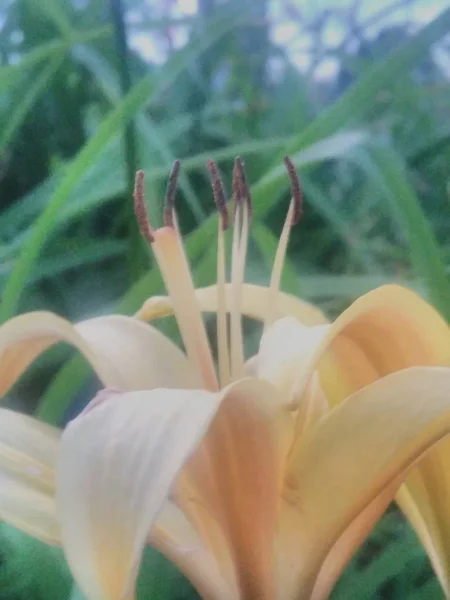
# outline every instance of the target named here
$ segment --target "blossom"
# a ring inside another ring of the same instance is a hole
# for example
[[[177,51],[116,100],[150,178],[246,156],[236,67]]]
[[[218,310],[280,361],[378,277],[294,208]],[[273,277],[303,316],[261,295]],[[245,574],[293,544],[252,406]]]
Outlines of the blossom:
[[[143,174],[138,174],[134,201],[142,235],[151,244],[169,295],[149,299],[134,318],[119,316],[100,317],[74,325],[50,313],[23,314],[0,327],[0,387],[3,394],[37,355],[58,339],[74,344],[87,358],[107,389],[62,431],[6,409],[0,409],[0,517],[47,542],[61,544],[75,578],[86,596],[93,600],[132,600],[142,549],[150,542],[179,566],[205,599],[324,600],[348,560],[399,490],[402,504],[431,554],[430,527],[433,499],[421,504],[431,461],[443,451],[450,428],[450,338],[447,325],[432,308],[409,290],[389,285],[361,297],[331,325],[317,309],[278,290],[290,229],[299,217],[302,193],[291,162],[286,158],[293,193],[268,288],[243,283],[251,213],[251,199],[241,160],[237,158],[233,178],[234,209],[230,284],[226,282],[225,234],[229,219],[222,182],[215,163],[208,161],[219,216],[217,285],[201,289],[194,287],[173,207],[179,163],[169,179],[162,229],[153,229],[147,219],[143,194]],[[258,353],[245,362],[242,314],[262,320],[265,325]],[[184,352],[145,321],[174,312],[184,345]],[[210,310],[217,314],[217,369],[201,313]]]

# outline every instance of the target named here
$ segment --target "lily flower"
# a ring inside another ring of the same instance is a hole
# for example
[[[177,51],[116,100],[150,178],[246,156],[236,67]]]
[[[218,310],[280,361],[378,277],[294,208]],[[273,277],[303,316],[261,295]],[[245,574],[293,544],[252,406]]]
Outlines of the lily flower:
[[[219,216],[217,286],[195,290],[173,208],[179,162],[169,178],[162,229],[152,229],[145,210],[142,172],[136,178],[135,207],[142,235],[153,247],[169,296],[149,299],[134,319],[118,316],[102,317],[74,325],[46,312],[15,317],[0,328],[0,384],[3,394],[38,354],[58,339],[72,343],[86,356],[106,387],[118,389],[103,391],[63,432],[7,409],[0,409],[0,517],[48,543],[61,544],[78,584],[89,600],[132,600],[142,551],[149,542],[177,564],[206,600],[324,600],[347,562],[408,477],[416,481],[426,460],[445,446],[450,427],[450,350],[448,326],[433,309],[411,292],[395,286],[382,287],[358,300],[331,325],[316,308],[280,292],[279,284],[290,231],[301,213],[301,190],[291,162],[285,159],[293,193],[268,288],[243,284],[252,201],[241,161],[237,158],[233,178],[234,209],[230,284],[226,280],[225,234],[229,220],[224,189],[215,163],[208,161]],[[243,313],[265,322],[258,354],[245,362],[242,323]],[[184,353],[144,321],[174,312],[183,341]],[[203,320],[202,311],[217,312],[217,369]]]

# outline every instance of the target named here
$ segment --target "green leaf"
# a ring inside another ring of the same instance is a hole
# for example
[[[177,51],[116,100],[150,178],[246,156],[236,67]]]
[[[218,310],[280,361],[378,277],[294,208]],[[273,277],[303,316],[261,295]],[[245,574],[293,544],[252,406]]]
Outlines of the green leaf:
[[[370,152],[371,163],[365,162],[361,153],[356,160],[367,167],[367,172],[376,178],[377,187],[382,190],[392,208],[391,213],[396,220],[401,231],[405,233],[411,255],[411,260],[417,274],[422,280],[427,288],[429,297],[438,310],[450,321],[450,283],[442,257],[438,242],[422,209],[417,195],[408,178],[405,165],[400,156],[391,145],[374,145]]]
[[[137,134],[141,140],[141,145],[151,157],[152,167],[156,160],[162,164],[167,172],[177,157],[171,148],[169,143],[164,134],[148,114],[141,114],[136,117]],[[76,49],[77,57],[96,77],[102,88],[105,95],[111,103],[117,102],[120,96],[118,77],[112,68],[96,50],[88,46],[84,46]],[[187,203],[198,221],[202,220],[205,214],[198,197],[183,168],[180,174],[179,185],[185,197]]]
[[[61,550],[55,547],[47,545],[3,523],[0,526],[0,545],[1,549],[0,572],[0,600],[8,600],[12,598],[29,598],[35,600],[60,600],[67,597],[71,586],[71,577]]]
[[[97,155],[109,141],[124,125],[133,115],[145,105],[152,87],[152,80],[145,77],[105,119],[92,137],[82,149],[66,171],[62,181],[48,202],[44,210],[33,226],[32,231],[19,257],[14,270],[5,287],[0,310],[0,321],[4,321],[14,314],[28,278],[44,244],[52,229],[54,223],[61,208],[82,175],[91,165]]]
[[[59,30],[62,36],[68,39],[72,36],[74,32],[69,19],[64,10],[63,5],[59,0],[45,0],[45,2],[41,2],[38,0],[34,0],[34,4],[41,12],[45,16],[51,20]]]
[[[346,244],[354,261],[367,270],[377,270],[378,266],[371,253],[366,246],[365,241],[359,237],[348,217],[341,208],[331,201],[331,200],[311,179],[308,175],[303,174],[301,181],[302,188],[304,192],[307,204],[313,206],[326,222],[329,228],[336,236],[339,239]]]
[[[45,90],[50,81],[57,71],[62,61],[61,57],[57,56],[46,66],[21,98],[15,107],[13,111],[9,112],[7,122],[0,134],[0,155],[12,140],[23,123],[29,112]]]

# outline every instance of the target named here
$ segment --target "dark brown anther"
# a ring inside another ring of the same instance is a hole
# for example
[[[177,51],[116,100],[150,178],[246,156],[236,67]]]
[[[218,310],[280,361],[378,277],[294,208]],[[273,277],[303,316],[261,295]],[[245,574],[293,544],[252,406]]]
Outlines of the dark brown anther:
[[[145,202],[144,185],[144,172],[140,170],[136,172],[134,192],[134,209],[141,235],[148,243],[153,244],[154,239],[148,218]]]
[[[236,207],[239,202],[245,201],[248,211],[249,217],[251,217],[253,211],[250,190],[245,174],[244,163],[240,157],[236,157],[233,173],[233,193],[236,203]]]
[[[284,159],[284,163],[286,167],[290,181],[291,185],[291,194],[294,204],[294,212],[292,220],[292,226],[296,225],[299,221],[302,215],[303,193],[300,186],[300,182],[293,163],[289,157],[285,156]]]
[[[240,176],[239,171],[240,165],[239,160],[240,159],[236,158],[234,164],[233,172],[232,177],[232,190],[234,201],[237,205],[242,201],[242,197],[240,181]]]
[[[228,228],[229,222],[227,204],[227,200],[224,185],[217,166],[212,159],[208,159],[207,165],[210,175],[214,198],[220,216],[222,229],[225,232]]]
[[[174,227],[174,221],[173,214],[175,202],[175,198],[177,185],[180,171],[181,164],[179,160],[176,160],[173,165],[169,178],[166,190],[164,205],[163,218],[163,222],[166,227]]]

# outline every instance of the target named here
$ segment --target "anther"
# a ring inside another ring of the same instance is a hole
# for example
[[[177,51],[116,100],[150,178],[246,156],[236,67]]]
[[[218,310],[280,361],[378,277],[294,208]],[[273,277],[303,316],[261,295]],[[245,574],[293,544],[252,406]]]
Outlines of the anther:
[[[252,207],[250,188],[248,184],[247,179],[245,174],[244,163],[241,157],[236,157],[234,169],[233,174],[233,192],[237,201],[239,202],[244,200],[247,206],[248,214],[249,218],[251,218],[253,210]]]
[[[242,199],[241,186],[241,180],[239,172],[239,161],[236,157],[234,164],[233,172],[232,177],[232,192],[234,200],[235,206],[235,212],[237,207],[241,203]]]
[[[227,204],[226,194],[221,176],[217,166],[212,159],[208,159],[207,165],[210,175],[214,198],[220,216],[222,229],[223,231],[227,230],[229,224]]]
[[[303,193],[300,186],[300,182],[293,163],[291,159],[287,155],[284,158],[284,163],[286,167],[290,181],[291,185],[291,194],[294,204],[294,210],[291,225],[292,226],[296,225],[299,221],[301,217],[302,213]]]
[[[166,191],[164,202],[163,220],[165,227],[174,227],[174,221],[173,214],[175,202],[175,198],[177,185],[180,171],[180,161],[176,160],[173,165],[169,178],[167,186]]]
[[[140,170],[136,172],[134,192],[134,209],[136,217],[142,237],[150,244],[154,243],[154,239],[149,221],[145,203],[144,184],[144,172]]]

